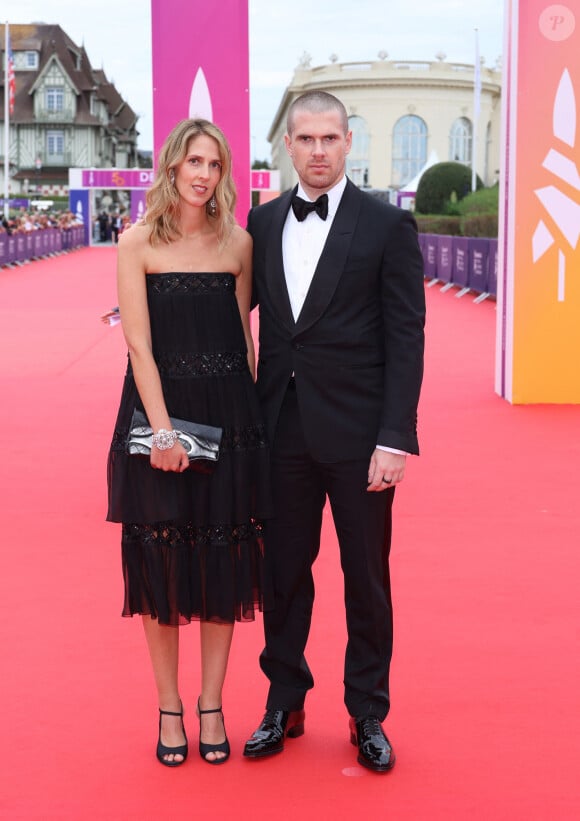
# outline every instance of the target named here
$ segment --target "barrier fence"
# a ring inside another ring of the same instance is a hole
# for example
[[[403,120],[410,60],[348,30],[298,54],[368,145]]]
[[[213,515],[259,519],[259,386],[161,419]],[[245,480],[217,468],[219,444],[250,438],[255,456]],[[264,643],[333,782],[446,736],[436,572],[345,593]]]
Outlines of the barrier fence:
[[[424,260],[425,276],[430,286],[443,282],[443,291],[456,286],[459,290],[456,296],[461,296],[470,291],[478,294],[476,302],[497,294],[497,239],[474,238],[429,234],[419,234],[419,240]],[[8,265],[21,264],[29,260],[71,250],[85,245],[84,226],[75,226],[67,229],[51,228],[15,235],[0,234],[0,267]]]
[[[424,260],[425,278],[430,280],[429,286],[442,282],[444,291],[456,286],[459,290],[456,296],[462,296],[471,291],[477,294],[476,301],[481,301],[488,297],[495,297],[497,293],[497,255],[498,243],[497,239],[475,238],[429,234],[419,234],[419,240]]]
[[[84,228],[82,225],[65,229],[55,228],[49,228],[37,230],[26,233],[9,235],[4,233],[0,235],[0,267],[10,265],[18,265],[33,259],[39,258],[71,250],[85,245]]]

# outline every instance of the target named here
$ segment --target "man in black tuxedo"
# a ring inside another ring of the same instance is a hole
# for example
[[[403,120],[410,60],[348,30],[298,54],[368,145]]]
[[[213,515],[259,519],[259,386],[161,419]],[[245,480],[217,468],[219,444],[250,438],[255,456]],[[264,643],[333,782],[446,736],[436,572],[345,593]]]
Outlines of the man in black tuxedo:
[[[360,191],[345,176],[345,164],[352,137],[345,108],[335,96],[315,90],[295,99],[288,112],[286,146],[299,178],[298,188],[250,211],[248,229],[254,240],[254,301],[260,308],[259,356],[257,385],[272,445],[272,481],[276,516],[266,529],[266,547],[273,573],[275,608],[264,615],[266,644],[259,661],[270,683],[264,719],[243,750],[246,757],[255,758],[282,751],[285,738],[303,734],[305,695],[314,682],[304,655],[314,598],[312,565],[319,551],[323,507],[328,496],[338,537],[344,580],[348,639],[345,661],[345,703],[350,715],[350,734],[361,764],[380,773],[394,766],[393,751],[381,725],[389,709],[389,670],[392,646],[392,616],[388,561],[391,533],[391,509],[396,485],[404,479],[406,454],[418,453],[416,415],[422,378],[425,310],[422,257],[413,216]]]

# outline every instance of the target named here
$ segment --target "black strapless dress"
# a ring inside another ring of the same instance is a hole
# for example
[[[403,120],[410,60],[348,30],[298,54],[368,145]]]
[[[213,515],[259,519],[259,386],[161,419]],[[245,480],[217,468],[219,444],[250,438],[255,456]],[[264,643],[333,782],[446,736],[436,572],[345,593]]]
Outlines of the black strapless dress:
[[[108,459],[108,521],[122,522],[122,557],[125,592],[123,615],[150,614],[163,624],[176,625],[198,619],[222,623],[254,619],[255,608],[264,609],[267,603],[262,534],[264,519],[271,514],[268,471],[269,453],[254,384],[247,363],[247,350],[235,294],[235,277],[228,273],[171,273],[146,275],[153,350],[170,416],[224,428],[220,459],[214,473],[207,475],[188,470],[181,474],[152,470],[148,459],[126,455],[125,444],[134,407],[142,408],[130,364],[127,368],[116,425]]]

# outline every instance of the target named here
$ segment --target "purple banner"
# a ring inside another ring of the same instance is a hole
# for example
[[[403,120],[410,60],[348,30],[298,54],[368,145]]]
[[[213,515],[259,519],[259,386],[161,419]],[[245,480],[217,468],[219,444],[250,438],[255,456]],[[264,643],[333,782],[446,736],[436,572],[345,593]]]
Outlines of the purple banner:
[[[471,239],[463,237],[455,237],[453,245],[453,283],[461,287],[467,287],[469,279],[469,248]]]
[[[8,239],[8,234],[0,234],[0,267],[8,263],[7,253]]]
[[[423,247],[424,269],[425,277],[432,279],[437,279],[437,252],[439,236],[425,233]]]
[[[487,275],[488,269],[489,239],[484,239],[474,238],[470,240],[470,256],[469,287],[473,290],[479,293],[487,292]]]
[[[30,200],[27,198],[9,198],[9,207],[13,209],[17,209],[22,208],[29,209],[30,205]],[[5,210],[4,205],[5,199],[0,197],[0,209]]]
[[[439,235],[437,263],[437,278],[446,283],[452,281],[453,264],[454,256],[454,237],[446,235]]]
[[[16,237],[16,246],[15,261],[23,262],[26,258],[26,249],[25,236],[22,234],[18,234]]]
[[[83,223],[84,244],[89,246],[90,242],[91,219],[90,200],[90,192],[87,190],[69,190],[69,210],[76,216],[76,220]]]
[[[107,169],[90,169],[82,171],[82,185],[86,188],[112,189],[117,188],[125,189],[138,188],[147,188],[152,184],[154,173],[152,169],[135,169],[129,170]]]
[[[146,193],[145,191],[133,190],[131,193],[130,208],[131,214],[130,212],[131,223],[133,224],[142,218],[145,212],[145,201]]]
[[[419,234],[419,241],[423,256],[425,268],[425,277],[429,279],[437,279],[444,282],[452,282],[459,287],[467,287],[479,293],[486,293],[496,296],[497,290],[498,239],[457,237],[444,235]]]

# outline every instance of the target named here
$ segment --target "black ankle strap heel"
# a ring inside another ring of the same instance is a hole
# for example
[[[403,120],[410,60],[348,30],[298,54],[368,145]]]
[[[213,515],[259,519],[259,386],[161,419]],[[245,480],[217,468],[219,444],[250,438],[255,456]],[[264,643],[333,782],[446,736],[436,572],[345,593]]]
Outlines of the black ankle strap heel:
[[[188,753],[188,743],[183,720],[183,706],[180,712],[175,712],[163,710],[159,707],[159,732],[156,755],[161,764],[170,767],[176,767],[182,765],[186,760]],[[164,715],[180,717],[182,729],[186,744],[175,747],[168,747],[161,743],[161,732],[162,718]],[[181,755],[183,760],[168,760],[163,757],[169,755]]]
[[[225,724],[222,707],[211,709],[201,710],[199,698],[198,701],[197,710],[200,722],[199,751],[201,757],[206,763],[214,765],[225,763],[228,759],[230,755],[230,746],[225,729]],[[222,717],[222,722],[224,727],[225,741],[219,744],[207,744],[201,741],[201,716],[214,713],[220,713]],[[225,754],[223,757],[211,760],[206,757],[211,752],[216,753],[220,752]]]

